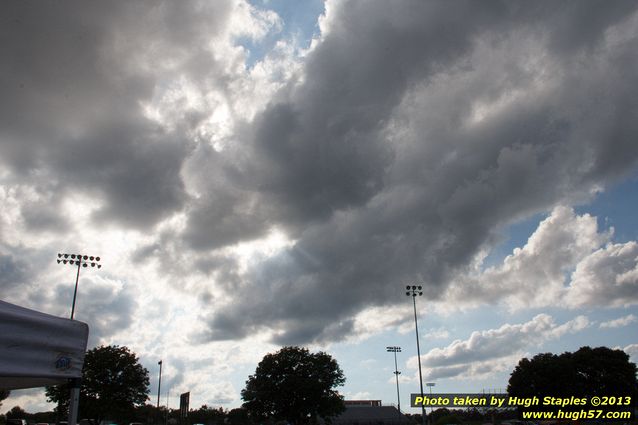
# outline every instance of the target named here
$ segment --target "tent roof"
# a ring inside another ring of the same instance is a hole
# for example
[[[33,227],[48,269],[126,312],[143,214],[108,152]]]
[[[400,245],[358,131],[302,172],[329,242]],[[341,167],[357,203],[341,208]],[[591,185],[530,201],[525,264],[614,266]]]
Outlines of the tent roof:
[[[86,323],[58,317],[0,301],[0,389],[20,389],[65,383],[68,379],[81,377],[89,330]]]

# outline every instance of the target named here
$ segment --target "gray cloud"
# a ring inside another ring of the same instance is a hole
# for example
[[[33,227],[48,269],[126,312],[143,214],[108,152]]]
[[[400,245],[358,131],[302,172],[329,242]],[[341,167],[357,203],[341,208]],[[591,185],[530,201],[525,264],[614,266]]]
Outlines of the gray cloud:
[[[0,286],[3,290],[3,292],[9,289],[25,283],[27,281],[27,277],[30,275],[27,264],[19,259],[14,258],[13,256],[0,254]]]
[[[102,344],[112,336],[127,330],[133,321],[137,306],[135,299],[135,293],[123,282],[91,276],[89,277],[81,277],[79,282],[74,319],[89,323],[89,348]],[[55,287],[55,291],[51,298],[47,300],[48,306],[42,308],[46,311],[56,311],[55,307],[64,312],[64,316],[68,317],[73,299],[74,284],[60,284]],[[59,306],[66,306],[61,310]]]
[[[613,183],[635,168],[638,159],[636,2],[463,2],[406,0],[401,6],[357,1],[328,3],[321,38],[304,58],[300,69],[255,116],[239,114],[237,96],[247,77],[241,53],[233,56],[217,38],[227,40],[236,2],[189,3],[138,2],[41,4],[14,1],[3,5],[0,45],[10,58],[0,68],[0,146],[1,184],[11,188],[18,181],[36,194],[22,197],[19,210],[28,232],[74,231],[75,221],[56,210],[77,193],[88,199],[93,224],[139,229],[153,239],[133,249],[135,262],[154,259],[157,272],[180,276],[173,285],[197,292],[208,328],[200,340],[237,339],[266,329],[279,344],[340,340],[355,331],[353,316],[368,307],[390,305],[405,301],[401,288],[406,283],[423,282],[429,299],[436,299],[450,282],[464,273],[479,250],[489,247],[503,226],[560,203],[568,205],[590,201],[594,189]],[[296,243],[268,259],[243,266],[223,249],[265,236],[276,228]],[[133,295],[124,293],[105,306],[123,316],[115,325],[125,328],[136,307]],[[215,135],[206,122],[222,105],[233,121],[229,134]],[[97,285],[92,297],[109,299],[122,291]],[[212,277],[210,286],[188,282],[197,273]],[[164,224],[159,234],[151,234],[157,224]]]
[[[215,72],[216,63],[205,42],[226,28],[230,11],[229,2],[216,2],[208,6],[150,2],[142,3],[115,2],[107,6],[96,3],[70,2],[61,7],[52,3],[10,2],[3,5],[3,22],[0,39],[8,60],[0,70],[3,97],[0,103],[0,148],[4,165],[35,184],[45,181],[55,183],[42,197],[63,197],[75,191],[100,200],[95,216],[97,222],[109,221],[144,230],[183,207],[187,197],[180,173],[182,164],[191,150],[188,133],[197,123],[197,112],[182,107],[183,118],[178,129],[163,129],[145,116],[143,106],[152,103],[158,89],[183,72],[197,79],[209,72]],[[50,227],[62,220],[53,213],[35,213],[32,208],[24,210],[25,220],[35,228]]]
[[[387,10],[386,6],[349,2],[331,6],[323,38],[304,63],[303,82],[291,88],[253,121],[253,154],[244,168],[256,176],[256,187],[266,209],[278,205],[277,218],[297,242],[294,247],[252,269],[235,300],[209,316],[212,340],[240,337],[263,327],[274,329],[277,341],[289,343],[339,339],[348,333],[348,319],[366,307],[401,302],[401,285],[412,281],[426,282],[429,298],[437,298],[441,288],[463,272],[479,249],[489,245],[503,225],[560,203],[578,203],[590,200],[593,188],[613,182],[635,167],[638,156],[636,112],[635,4],[618,2],[610,10],[595,2],[566,3],[557,8],[551,3],[465,3],[421,2]],[[344,324],[343,332],[332,330],[335,322]]]
[[[35,308],[44,303],[48,296],[47,290],[39,287],[38,283],[42,273],[40,266],[42,259],[42,252],[26,248],[22,246],[15,247],[0,242],[0,295],[4,301],[15,303],[31,308]]]

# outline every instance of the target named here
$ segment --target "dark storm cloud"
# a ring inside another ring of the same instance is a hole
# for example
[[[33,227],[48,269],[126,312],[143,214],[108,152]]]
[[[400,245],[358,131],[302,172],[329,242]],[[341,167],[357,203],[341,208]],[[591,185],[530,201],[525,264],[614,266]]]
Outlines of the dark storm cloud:
[[[255,155],[265,163],[265,177],[260,175],[261,189],[298,212],[305,220],[314,218],[325,219],[336,210],[364,204],[382,189],[386,170],[392,161],[393,153],[382,131],[408,85],[413,81],[428,76],[436,66],[443,66],[470,47],[468,35],[482,25],[485,15],[480,7],[467,6],[467,14],[476,14],[477,20],[466,21],[458,11],[431,3],[415,2],[405,6],[413,11],[412,16],[401,12],[387,13],[386,5],[349,2],[343,5],[330,33],[309,57],[305,67],[305,83],[296,88],[286,103],[272,105],[256,120]],[[427,25],[421,18],[437,13],[438,8],[448,26]],[[447,42],[443,46],[433,40],[442,34]]]
[[[90,327],[89,340],[89,346],[95,346],[103,343],[103,339],[128,329],[133,321],[133,317],[136,312],[137,304],[135,300],[135,295],[126,284],[118,282],[90,277],[85,278],[81,277],[78,286],[78,291],[76,303],[75,319],[89,323]],[[74,285],[61,284],[56,286],[53,298],[47,300],[52,306],[69,306],[67,311],[60,314],[65,316],[70,313],[70,307],[73,297]],[[44,311],[55,311],[54,307],[50,306]]]
[[[183,235],[184,240],[189,248],[198,251],[216,249],[242,241],[254,239],[264,234],[268,229],[271,214],[268,207],[253,186],[241,176],[238,163],[208,147],[202,145],[195,151],[186,167],[186,172],[196,176],[197,182],[193,186],[202,194],[189,205],[187,226]]]
[[[0,294],[3,299],[67,318],[73,294],[73,285],[54,285],[48,273],[37,273],[50,265],[55,252],[42,247],[51,232],[79,234],[78,244],[86,243],[86,233],[80,228],[88,207],[92,208],[92,221],[106,231],[120,226],[149,231],[160,221],[183,209],[189,200],[181,171],[184,162],[196,146],[194,130],[206,113],[182,105],[169,113],[168,123],[149,120],[146,106],[156,106],[179,77],[201,84],[200,89],[226,84],[228,79],[210,47],[211,41],[228,27],[231,2],[126,2],[71,1],[63,2],[7,1],[0,6],[0,49],[3,53],[0,70],[0,194],[13,203],[0,212],[0,247],[7,243],[9,253],[0,250]],[[90,343],[95,344],[129,329],[138,314],[136,293],[118,281],[88,280],[80,278],[77,318],[91,323]],[[23,254],[18,253],[23,245],[39,247]],[[23,225],[17,232],[4,231],[14,224]]]
[[[245,83],[242,64],[211,47],[231,22],[232,2],[63,2],[5,2],[1,8],[0,47],[7,57],[0,66],[0,162],[7,187],[17,182],[33,192],[17,200],[27,231],[66,231],[75,221],[53,211],[77,192],[94,201],[93,221],[147,230],[170,216],[179,222],[134,251],[133,261],[156,259],[158,272],[185,276],[175,284],[191,292],[190,272],[209,275],[219,286],[197,289],[209,328],[203,339],[232,339],[269,329],[281,344],[342,339],[356,330],[353,317],[367,307],[406,302],[401,286],[423,281],[428,299],[436,299],[449,282],[465,270],[480,249],[489,246],[503,226],[559,203],[572,204],[588,200],[593,190],[617,180],[634,168],[638,157],[638,80],[635,1],[406,1],[398,3],[353,1],[328,3],[323,37],[304,58],[301,73],[274,95],[266,107],[248,122],[235,122],[234,133],[213,149],[199,127],[219,106],[205,96],[213,91],[235,116],[236,88]],[[283,230],[296,244],[262,263],[250,263],[246,272],[222,249],[265,236],[273,229]],[[134,296],[112,284],[96,287],[95,298],[123,297],[105,304],[124,318],[115,324],[125,329],[135,311]],[[172,99],[182,83],[206,101],[196,108],[183,99]],[[149,118],[144,106],[161,107],[159,123]],[[8,271],[18,263],[6,260]]]
[[[470,34],[493,19],[483,8],[470,3],[463,6],[466,14],[475,16],[475,20],[468,21],[458,11],[436,3],[411,3],[416,12],[409,16],[401,12],[388,16],[383,4],[347,3],[339,6],[345,8],[333,31],[308,58],[303,85],[282,90],[269,107],[244,129],[239,130],[239,136],[252,141],[251,146],[244,146],[241,153],[232,152],[233,168],[210,180],[213,186],[204,202],[193,207],[184,237],[193,248],[213,248],[262,235],[274,223],[299,230],[314,220],[327,220],[335,210],[363,205],[383,187],[386,171],[392,162],[393,152],[387,144],[382,131],[392,111],[410,83],[427,75],[468,49],[471,43]],[[440,14],[449,26],[425,25],[421,17]],[[208,170],[221,168],[218,158],[211,158]],[[439,46],[434,40],[440,37],[439,31],[445,34],[446,46]],[[385,30],[382,38],[376,32],[381,27]]]
[[[26,227],[31,230],[36,231],[66,232],[69,228],[69,222],[59,213],[57,200],[52,199],[51,192],[43,197],[45,198],[35,201],[22,203],[21,208],[21,214],[24,220]]]
[[[204,50],[209,40],[226,27],[230,10],[228,1],[208,5],[196,3],[126,2],[34,2],[10,1],[3,4],[0,46],[5,56],[0,69],[0,87],[3,95],[0,101],[0,162],[18,176],[35,184],[51,182],[56,192],[42,193],[43,200],[54,196],[61,198],[78,191],[98,201],[96,221],[114,221],[130,227],[147,228],[183,207],[187,198],[180,174],[182,163],[191,151],[188,132],[197,121],[194,111],[182,110],[184,117],[178,129],[164,130],[144,116],[142,105],[153,100],[158,87],[169,84],[178,74],[200,79],[206,72],[215,72],[216,63],[211,52]],[[23,206],[24,221],[33,229],[48,228],[63,222],[54,213],[37,211],[36,207]]]
[[[15,258],[11,255],[0,254],[0,287],[5,294],[8,290],[26,282],[29,275],[28,267],[25,262]]]
[[[36,308],[44,303],[47,297],[47,293],[37,286],[42,272],[39,265],[42,264],[43,254],[41,251],[29,249],[21,246],[16,247],[5,244],[0,241],[0,298],[5,301],[25,306],[29,308]]]
[[[160,129],[148,128],[140,128],[136,125],[131,128],[112,128],[94,132],[89,139],[74,140],[64,144],[64,148],[51,153],[48,163],[58,170],[56,174],[62,179],[62,184],[68,183],[72,187],[79,187],[103,200],[106,204],[96,212],[95,218],[99,221],[104,220],[115,220],[130,227],[144,228],[155,223],[168,213],[181,207],[186,197],[180,175],[180,166],[188,151],[186,142],[177,136],[165,134]]]
[[[306,59],[302,84],[287,88],[253,123],[250,163],[243,167],[264,205],[297,242],[293,248],[251,269],[235,300],[207,317],[211,329],[206,339],[238,338],[265,328],[274,330],[276,342],[288,343],[338,340],[352,331],[352,316],[369,306],[405,302],[401,287],[408,282],[425,282],[428,298],[438,298],[442,288],[467,267],[479,249],[489,243],[504,225],[560,202],[584,202],[595,187],[613,182],[635,167],[638,156],[636,32],[635,2],[423,2],[405,2],[402,6],[355,1],[331,4],[328,33]]]

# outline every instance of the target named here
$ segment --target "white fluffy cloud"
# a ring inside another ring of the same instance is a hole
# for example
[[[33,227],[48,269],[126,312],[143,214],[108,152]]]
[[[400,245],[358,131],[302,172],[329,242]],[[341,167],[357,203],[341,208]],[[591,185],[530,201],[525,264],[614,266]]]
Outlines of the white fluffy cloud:
[[[628,315],[617,319],[607,321],[600,323],[599,328],[615,328],[627,326],[638,321],[638,317],[633,314]]]
[[[622,349],[630,356],[632,362],[637,363],[638,363],[638,344],[631,344],[626,346]]]
[[[592,325],[586,316],[579,316],[565,323],[559,325],[555,323],[552,317],[546,314],[539,314],[528,322],[517,324],[505,324],[499,328],[473,332],[467,340],[456,340],[443,348],[434,348],[422,356],[422,365],[424,369],[424,379],[431,380],[447,378],[456,378],[477,379],[496,372],[511,370],[519,359],[528,352],[537,350],[544,342],[559,338],[568,333],[577,333]],[[417,358],[413,357],[408,360],[407,366],[413,369],[417,368]]]
[[[632,241],[626,243],[610,244],[598,250],[577,264],[576,269],[572,275],[566,298],[569,305],[573,307],[578,306],[608,306],[613,307],[634,305],[638,303],[638,243]]]
[[[500,303],[513,310],[538,307],[562,307],[577,308],[587,306],[610,307],[634,305],[638,302],[638,244],[633,241],[617,244],[610,243],[614,230],[599,231],[596,217],[587,214],[577,215],[572,208],[560,206],[555,208],[547,218],[542,221],[523,247],[517,248],[498,265],[481,270],[479,263],[474,270],[462,275],[448,288],[445,299],[452,307],[462,305],[477,305],[487,303]],[[458,300],[453,305],[450,300]]]
[[[449,338],[450,334],[448,330],[443,327],[434,329],[431,329],[427,331],[424,336],[427,339],[445,339]]]

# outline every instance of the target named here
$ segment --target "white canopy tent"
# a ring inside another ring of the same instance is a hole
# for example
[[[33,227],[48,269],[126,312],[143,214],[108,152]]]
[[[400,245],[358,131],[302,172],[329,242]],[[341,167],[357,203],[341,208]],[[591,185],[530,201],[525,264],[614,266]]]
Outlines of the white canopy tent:
[[[89,331],[86,323],[54,316],[0,301],[0,388],[11,390],[62,384],[81,378]],[[79,391],[73,391],[69,424],[74,424],[77,416],[77,398]]]

